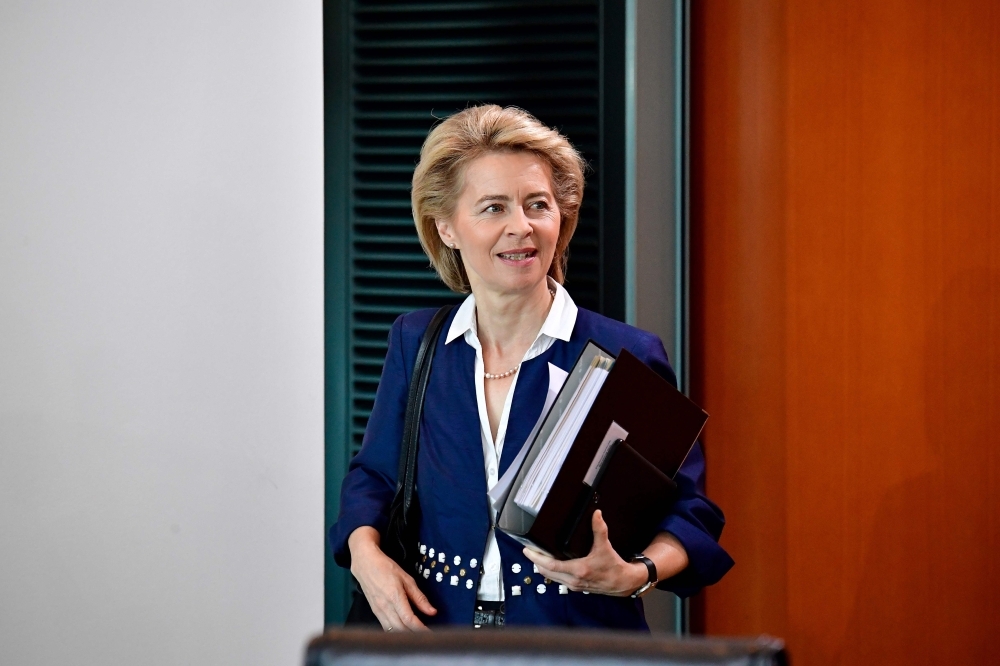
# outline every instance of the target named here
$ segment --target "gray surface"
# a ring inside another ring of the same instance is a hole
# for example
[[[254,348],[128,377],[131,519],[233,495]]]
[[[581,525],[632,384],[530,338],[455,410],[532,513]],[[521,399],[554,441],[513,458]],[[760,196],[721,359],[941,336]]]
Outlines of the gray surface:
[[[321,3],[301,0],[207,0],[170,2],[5,0],[0,6],[0,665],[61,664],[287,664],[300,662],[305,638],[322,627],[323,553],[323,177]]]
[[[766,636],[751,638],[664,638],[638,632],[585,629],[508,627],[502,631],[445,629],[429,633],[384,633],[380,631],[349,629],[332,629],[310,642],[306,657],[307,666],[340,666],[344,664],[361,664],[368,666],[451,664],[457,665],[478,664],[485,666],[596,664],[690,664],[784,666],[785,660],[782,641]]]
[[[490,654],[432,655],[409,655],[403,660],[391,656],[354,653],[341,655],[326,655],[318,662],[318,666],[399,666],[402,662],[409,666],[582,666],[616,666],[622,664],[633,666],[662,666],[666,665],[687,666],[703,665],[710,663],[714,666],[747,666],[770,663],[745,656],[736,656],[710,661],[702,659],[678,658],[648,659],[619,656],[605,656],[583,659],[579,656],[538,655],[534,656],[503,656]]]
[[[675,292],[677,284],[682,278],[675,260],[677,219],[675,213],[675,200],[678,194],[675,185],[676,144],[674,135],[676,82],[674,1],[638,0],[636,23],[636,214],[636,326],[660,335],[673,362],[677,356],[681,322],[677,321]]]
[[[676,294],[683,278],[675,260],[678,219],[675,205],[677,194],[675,182],[678,145],[674,135],[677,98],[676,26],[675,17],[677,0],[632,0],[636,3],[635,76],[636,181],[635,186],[635,319],[634,324],[661,337],[675,369],[680,370],[683,321],[678,321]],[[643,597],[647,618],[653,633],[675,633],[678,629],[678,598],[671,593],[655,591]]]

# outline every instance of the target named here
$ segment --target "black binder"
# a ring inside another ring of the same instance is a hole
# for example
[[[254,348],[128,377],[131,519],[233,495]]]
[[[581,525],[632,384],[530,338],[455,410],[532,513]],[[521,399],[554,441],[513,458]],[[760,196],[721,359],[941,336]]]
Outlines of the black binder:
[[[497,519],[497,527],[521,542],[563,560],[587,555],[593,540],[591,517],[598,508],[608,526],[611,545],[626,560],[649,544],[678,493],[673,478],[704,426],[708,415],[697,405],[625,349],[616,358],[591,340],[581,353],[533,441],[524,444],[529,447]],[[599,356],[615,360],[536,516],[515,503],[518,489],[594,358]],[[629,433],[625,439],[611,442],[590,485],[584,481],[613,422]]]

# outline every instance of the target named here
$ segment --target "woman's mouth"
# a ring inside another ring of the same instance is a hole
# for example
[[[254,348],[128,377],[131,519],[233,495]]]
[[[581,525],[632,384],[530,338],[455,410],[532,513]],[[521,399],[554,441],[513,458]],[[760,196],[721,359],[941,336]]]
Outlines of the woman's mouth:
[[[496,255],[505,263],[513,265],[523,265],[534,259],[537,254],[537,249],[530,248],[528,249],[518,249],[511,251],[499,253]]]

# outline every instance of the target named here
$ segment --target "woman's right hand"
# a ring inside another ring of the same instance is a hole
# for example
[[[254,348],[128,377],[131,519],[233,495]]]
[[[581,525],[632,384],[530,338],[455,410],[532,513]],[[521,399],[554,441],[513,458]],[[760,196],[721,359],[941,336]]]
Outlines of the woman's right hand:
[[[356,529],[349,538],[348,543],[351,554],[351,572],[358,581],[376,616],[386,631],[400,630],[415,631],[428,629],[412,610],[411,603],[424,615],[435,615],[437,611],[422,592],[413,578],[380,550],[380,534],[372,527],[364,526]]]

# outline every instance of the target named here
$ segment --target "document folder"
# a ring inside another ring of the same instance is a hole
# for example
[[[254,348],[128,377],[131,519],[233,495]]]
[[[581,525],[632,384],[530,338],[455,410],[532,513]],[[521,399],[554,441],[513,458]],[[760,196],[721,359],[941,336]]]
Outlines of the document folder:
[[[532,440],[525,443],[527,450],[497,517],[497,527],[526,545],[561,559],[585,556],[592,546],[592,514],[601,508],[613,548],[626,558],[642,550],[651,540],[678,492],[673,478],[700,433],[709,415],[626,349],[616,357],[589,340],[548,412],[543,416]],[[568,432],[572,437],[564,447]]]

